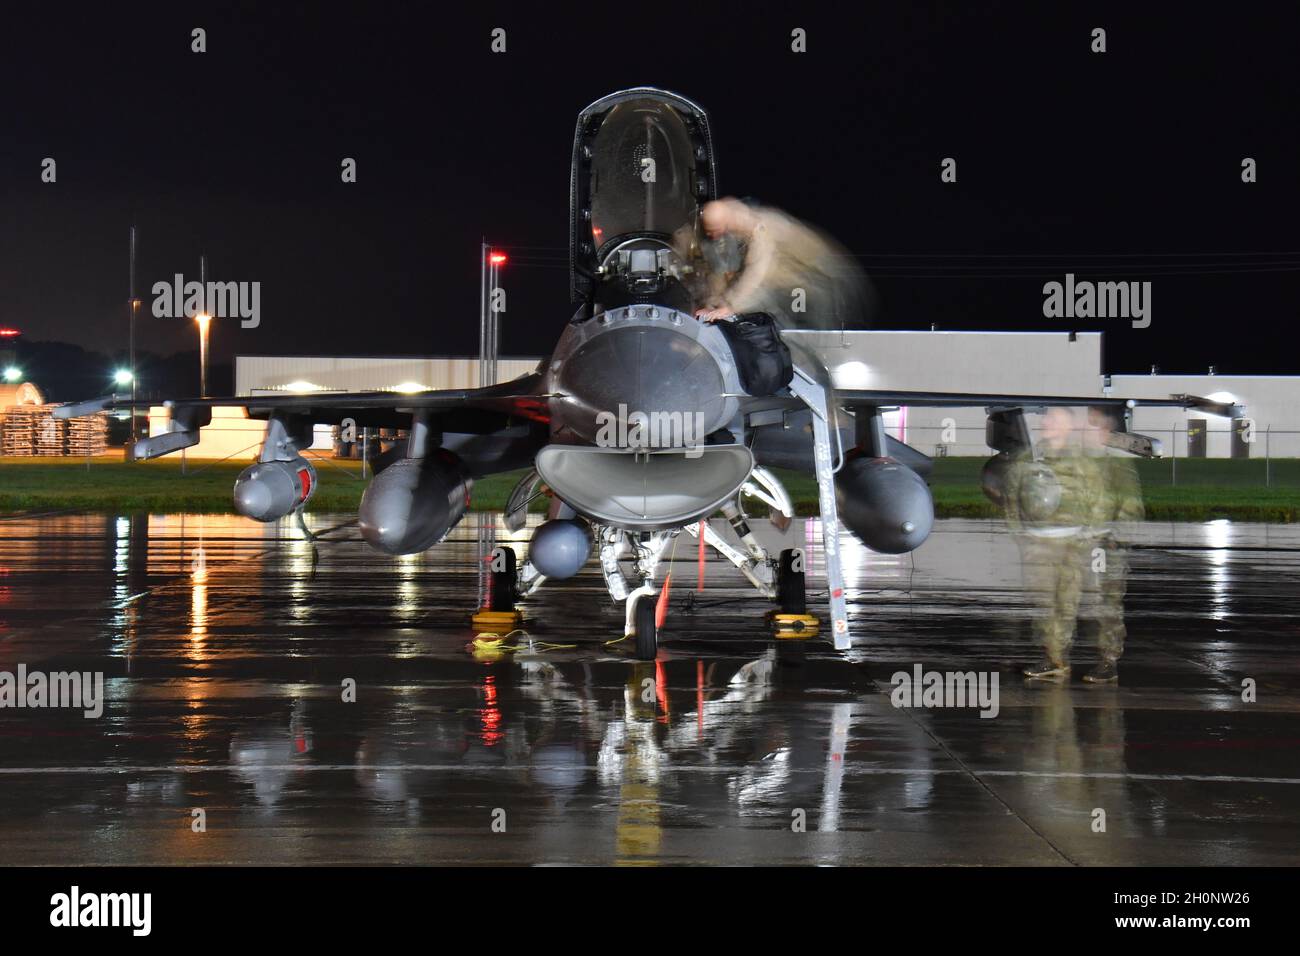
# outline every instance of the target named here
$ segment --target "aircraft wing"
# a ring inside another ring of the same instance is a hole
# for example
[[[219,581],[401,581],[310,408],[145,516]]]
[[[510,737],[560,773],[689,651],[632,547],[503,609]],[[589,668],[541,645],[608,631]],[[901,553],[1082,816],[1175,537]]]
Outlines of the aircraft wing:
[[[834,393],[837,404],[848,406],[892,407],[897,406],[1028,408],[1055,406],[1087,406],[1129,408],[1141,406],[1186,408],[1226,417],[1239,417],[1245,413],[1241,405],[1184,394],[1174,394],[1165,399],[1028,395],[923,391],[908,391],[836,388]]]
[[[370,420],[387,412],[392,413],[395,423],[417,411],[479,410],[545,421],[547,416],[547,396],[540,391],[540,375],[532,373],[512,381],[482,388],[435,390],[406,393],[389,391],[285,393],[267,395],[169,400],[161,404],[175,412],[210,409],[214,407],[244,407],[255,419],[281,413],[307,417],[318,423],[335,423],[355,412]],[[114,396],[58,406],[53,413],[56,418],[72,418],[106,410],[153,404]]]
[[[548,421],[548,397],[541,389],[541,375],[535,372],[508,382],[480,388],[436,390],[405,393],[391,391],[286,393],[254,396],[179,399],[162,403],[171,412],[171,431],[137,441],[136,458],[153,458],[197,444],[200,428],[212,422],[212,407],[242,407],[255,419],[281,419],[293,425],[300,435],[308,434],[313,424],[338,424],[350,419],[357,426],[409,428],[413,419],[423,413],[436,413],[449,430],[486,434],[502,428],[508,418],[520,418],[540,422]],[[124,409],[153,403],[114,396],[58,406],[53,413],[56,418],[73,418],[113,409]]]

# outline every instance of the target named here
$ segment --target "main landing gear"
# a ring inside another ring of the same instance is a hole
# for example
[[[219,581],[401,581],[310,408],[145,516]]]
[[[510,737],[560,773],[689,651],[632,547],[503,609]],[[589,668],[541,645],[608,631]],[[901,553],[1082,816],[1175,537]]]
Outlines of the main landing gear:
[[[768,614],[768,619],[773,628],[775,637],[779,639],[800,639],[814,636],[819,628],[818,619],[807,612],[806,591],[806,574],[803,551],[799,549],[786,549],[781,552],[777,569],[776,601],[779,607]]]

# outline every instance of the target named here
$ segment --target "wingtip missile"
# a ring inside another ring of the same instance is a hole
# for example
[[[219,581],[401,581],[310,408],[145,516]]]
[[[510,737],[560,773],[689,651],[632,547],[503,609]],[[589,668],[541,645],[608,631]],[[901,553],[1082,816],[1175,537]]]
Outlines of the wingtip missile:
[[[116,400],[112,396],[76,403],[63,404],[53,409],[52,416],[58,419],[70,419],[94,414],[103,411]]]
[[[1207,413],[1232,419],[1243,417],[1245,413],[1245,406],[1233,401],[1220,401],[1209,398],[1185,394],[1181,394],[1173,397],[1183,402],[1186,407]]]
[[[133,446],[133,460],[147,460],[163,456],[198,444],[200,438],[199,431],[195,430],[178,430],[140,439]]]

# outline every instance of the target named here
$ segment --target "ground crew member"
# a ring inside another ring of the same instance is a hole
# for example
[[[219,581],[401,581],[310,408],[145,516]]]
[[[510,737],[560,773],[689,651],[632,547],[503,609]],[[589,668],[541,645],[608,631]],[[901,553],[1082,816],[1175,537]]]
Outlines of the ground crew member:
[[[1145,514],[1140,482],[1134,461],[1126,455],[1110,453],[1106,441],[1117,425],[1114,410],[1094,407],[1089,414],[1090,429],[1088,433],[1101,473],[1101,493],[1097,496],[1089,534],[1092,540],[1091,566],[1096,569],[1099,595],[1098,630],[1099,663],[1083,679],[1095,684],[1118,681],[1117,662],[1123,653],[1125,640],[1124,605],[1129,565],[1127,547],[1117,536],[1116,523],[1144,520]]]
[[[1082,454],[1074,414],[1069,408],[1052,407],[1044,415],[1041,440],[1033,454],[1025,452],[1008,467],[1004,507],[1007,521],[1020,546],[1026,587],[1036,606],[1034,633],[1043,650],[1042,661],[1023,670],[1032,679],[1062,680],[1070,674],[1069,653],[1075,633],[1083,581],[1083,567],[1091,545],[1089,531],[1101,489],[1101,473],[1095,459]]]

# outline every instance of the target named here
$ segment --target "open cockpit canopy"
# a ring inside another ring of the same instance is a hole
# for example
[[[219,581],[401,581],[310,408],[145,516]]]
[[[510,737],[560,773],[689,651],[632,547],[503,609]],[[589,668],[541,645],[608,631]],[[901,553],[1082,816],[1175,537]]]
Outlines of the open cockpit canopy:
[[[611,94],[586,107],[579,116],[575,136],[571,174],[571,289],[576,302],[590,299],[596,270],[623,247],[644,247],[646,240],[670,245],[674,233],[684,226],[695,227],[700,205],[716,197],[716,175],[708,117],[703,108],[675,94],[651,88],[638,88]]]

